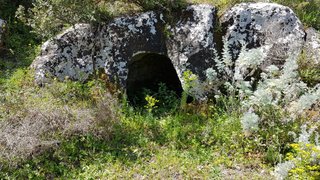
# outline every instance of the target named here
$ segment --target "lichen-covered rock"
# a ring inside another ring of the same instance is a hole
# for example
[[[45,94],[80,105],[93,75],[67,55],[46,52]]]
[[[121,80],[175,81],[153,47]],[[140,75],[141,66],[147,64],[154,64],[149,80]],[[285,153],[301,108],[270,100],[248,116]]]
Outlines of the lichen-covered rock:
[[[242,3],[228,10],[222,17],[222,35],[216,32],[215,25],[217,20],[216,9],[209,5],[191,5],[180,12],[174,12],[175,16],[167,17],[164,13],[151,11],[136,15],[116,18],[105,24],[101,24],[97,29],[85,24],[78,24],[43,45],[41,54],[34,62],[32,66],[36,69],[36,78],[38,82],[44,82],[48,76],[54,76],[61,80],[67,77],[73,80],[86,80],[98,69],[103,69],[111,82],[115,82],[123,89],[127,88],[129,69],[134,62],[144,57],[155,57],[154,60],[167,58],[161,57],[156,57],[156,55],[166,56],[170,59],[183,88],[186,88],[183,75],[185,71],[189,70],[199,77],[196,88],[191,91],[197,98],[206,93],[206,83],[219,85],[207,86],[212,89],[224,83],[227,78],[219,79],[225,74],[233,76],[234,80],[258,76],[262,72],[272,69],[281,69],[290,55],[297,57],[305,41],[305,33],[301,23],[292,10],[287,7],[276,4],[266,3]],[[223,44],[225,52],[219,52]],[[224,61],[221,61],[220,54],[224,55]],[[259,69],[253,73],[251,69]],[[139,71],[132,74],[142,74]],[[223,43],[218,41],[223,38]],[[143,62],[138,65],[143,67]],[[230,65],[227,57],[230,57]],[[224,64],[232,68],[226,68]],[[209,78],[211,82],[205,81]]]
[[[46,81],[48,77],[55,77],[60,80],[64,80],[65,78],[69,78],[72,80],[77,80],[82,81],[87,80],[90,75],[94,72],[95,68],[94,61],[94,49],[95,41],[94,30],[90,25],[86,24],[77,24],[56,37],[46,42],[42,46],[41,51],[41,55],[37,57],[31,66],[35,69],[37,83],[41,84]]]
[[[307,35],[306,37],[305,50],[304,55],[305,53],[306,59],[310,65],[313,65],[320,66],[320,33],[316,31],[316,30],[312,28],[308,28],[306,31]]]
[[[215,45],[213,33],[214,29],[216,11],[214,7],[207,5],[191,5],[181,12],[179,16],[173,17],[175,23],[167,22],[164,14],[160,12],[148,12],[133,16],[127,16],[116,18],[107,24],[101,25],[94,35],[91,26],[83,24],[76,25],[54,39],[47,42],[43,45],[41,55],[34,62],[32,66],[36,69],[36,78],[38,82],[44,81],[48,75],[56,77],[62,81],[67,75],[70,79],[77,80],[85,80],[97,69],[104,69],[111,82],[116,82],[120,87],[125,88],[127,84],[129,66],[140,54],[157,54],[167,56],[171,59],[173,65],[181,81],[183,72],[188,69],[192,71],[198,76],[203,77],[207,69],[213,66],[214,51]]]
[[[260,67],[260,70],[265,71],[270,65],[274,65],[280,68],[285,62],[288,57],[294,53],[299,54],[304,43],[305,33],[302,24],[293,11],[289,8],[281,5],[270,3],[241,3],[228,10],[223,16],[221,21],[225,34],[223,38],[224,40],[224,47],[227,47],[232,61],[237,61],[241,51],[247,49],[248,54],[244,55],[248,60],[253,59],[249,56],[255,55],[259,57],[257,62],[253,62],[254,66]],[[249,62],[241,62],[245,64]]]
[[[163,14],[159,14],[152,11],[135,16],[130,16],[117,18],[108,24],[102,27],[102,28],[99,32],[97,48],[96,64],[100,67],[104,67],[106,73],[112,82],[118,81],[120,86],[125,87],[128,73],[128,63],[130,63],[135,55],[142,53],[149,53],[166,54],[165,38],[163,32],[164,25]]]
[[[215,50],[216,43],[214,37],[214,30],[216,22],[216,9],[212,6],[202,4],[204,5],[192,5],[182,12],[181,16],[177,20],[173,27],[169,27],[167,31],[169,32],[167,44],[169,58],[171,59],[181,80],[182,80],[183,72],[187,70],[191,70],[194,74],[198,75],[203,81],[206,77],[206,69],[214,67],[214,59],[216,55]]]
[[[5,26],[6,24],[4,20],[0,19],[0,48],[2,46],[3,42],[3,35],[5,30]]]

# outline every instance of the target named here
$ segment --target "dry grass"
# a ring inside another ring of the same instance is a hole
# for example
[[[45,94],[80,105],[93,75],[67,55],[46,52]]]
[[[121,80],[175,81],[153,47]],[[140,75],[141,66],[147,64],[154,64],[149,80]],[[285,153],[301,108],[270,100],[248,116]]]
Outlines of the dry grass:
[[[88,102],[76,104],[70,103],[62,104],[59,100],[49,97],[53,99],[46,100],[46,96],[36,91],[36,93],[22,95],[17,99],[10,101],[7,100],[6,103],[0,105],[2,110],[9,107],[13,109],[7,109],[7,114],[4,120],[0,121],[0,160],[5,161],[13,165],[26,158],[36,156],[50,149],[59,147],[59,141],[61,137],[64,139],[74,135],[91,133],[102,138],[108,139],[113,129],[113,125],[118,122],[118,100],[112,94],[101,91],[101,93],[95,102]],[[44,92],[47,90],[44,89],[39,92]],[[89,103],[91,106],[85,105]],[[13,104],[12,101],[17,103]]]

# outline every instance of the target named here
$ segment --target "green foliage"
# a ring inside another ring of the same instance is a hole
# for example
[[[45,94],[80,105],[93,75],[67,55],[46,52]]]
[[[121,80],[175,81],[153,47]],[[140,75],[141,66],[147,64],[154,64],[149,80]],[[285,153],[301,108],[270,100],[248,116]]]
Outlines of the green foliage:
[[[17,8],[19,5],[23,5],[30,8],[32,1],[28,0],[0,0],[0,16],[2,19],[11,20],[12,20]]]
[[[158,100],[153,97],[149,95],[148,94],[145,98],[146,102],[147,100],[147,105],[145,105],[145,107],[149,113],[151,113],[153,109],[157,108],[156,103],[157,103],[160,101]]]
[[[305,69],[300,69],[300,73],[299,71],[301,77],[303,81],[307,83],[308,85],[313,86],[319,83],[320,83],[320,71],[319,67],[309,67]]]
[[[176,111],[179,105],[179,96],[175,91],[168,89],[168,88],[164,83],[160,83],[158,84],[158,88],[156,91],[148,89],[144,89],[141,93],[136,95],[135,100],[136,102],[140,102],[141,101],[141,97],[143,97],[143,103],[141,104],[136,103],[135,105],[135,109],[139,110],[143,107],[146,108],[149,113],[152,111],[153,115],[160,115],[168,112],[172,112]]]
[[[319,147],[313,144],[305,144],[301,143],[299,144],[295,143],[290,145],[291,149],[291,152],[286,154],[286,160],[291,161],[295,164],[295,167],[289,171],[289,176],[290,178],[299,179],[311,179],[315,180],[320,178],[320,151]]]
[[[45,129],[37,135],[35,142],[41,143],[52,140],[57,140],[57,145],[46,148],[42,146],[32,146],[39,150],[18,159],[5,159],[3,154],[7,150],[7,144],[0,139],[0,179],[51,179],[55,178],[84,179],[130,178],[163,179],[173,178],[180,179],[196,178],[203,179],[222,179],[223,174],[228,173],[236,167],[240,167],[231,179],[268,179],[270,175],[259,175],[262,169],[268,171],[271,166],[284,160],[283,155],[287,154],[286,160],[294,161],[297,166],[288,173],[293,178],[319,178],[319,149],[314,145],[291,145],[295,139],[289,134],[299,132],[299,126],[309,120],[299,120],[292,122],[283,122],[284,113],[279,109],[265,106],[256,112],[261,118],[259,129],[252,134],[243,133],[240,119],[243,112],[239,98],[223,96],[200,103],[187,103],[188,94],[197,84],[197,78],[189,71],[184,72],[185,90],[179,103],[179,95],[160,84],[157,92],[145,91],[147,113],[142,109],[130,107],[124,98],[122,105],[107,89],[105,82],[97,79],[86,83],[73,82],[67,79],[63,82],[55,81],[44,87],[35,86],[32,71],[26,68],[39,52],[39,38],[49,38],[63,28],[79,22],[97,23],[124,13],[153,9],[165,9],[169,11],[184,5],[184,1],[157,0],[125,1],[101,1],[87,0],[83,1],[35,0],[32,7],[29,1],[10,1],[0,0],[0,15],[9,21],[6,42],[9,55],[1,58],[0,92],[0,135],[5,126],[12,125],[6,132],[14,132],[23,138],[28,133],[18,130],[30,128],[34,131]],[[295,9],[305,24],[319,29],[318,0],[308,2],[279,0],[278,2],[286,4]],[[312,85],[319,82],[318,67],[302,68],[300,74],[305,81]],[[209,1],[218,5],[222,10],[239,1]],[[13,15],[18,5],[23,5],[25,9],[21,8],[17,14],[20,20],[15,19]],[[49,122],[42,128],[32,126],[37,121]],[[37,38],[21,21],[29,25],[39,37]],[[258,168],[257,174],[253,172],[252,168]],[[17,153],[14,148],[9,154]],[[246,174],[244,169],[249,169],[250,173]],[[179,104],[184,110],[179,111]],[[20,142],[14,141],[13,146]],[[87,122],[82,125],[78,122]],[[21,126],[25,128],[14,129]]]
[[[15,18],[15,12],[19,4],[22,4],[28,7],[31,5],[31,1],[16,1],[0,0],[0,17],[5,19],[7,23],[4,39],[4,47],[0,47],[0,89],[5,88],[1,86],[12,86],[8,88],[18,89],[21,84],[26,83],[30,83],[31,78],[30,73],[25,67],[29,66],[39,52],[40,48],[38,47],[40,42],[36,39],[34,34],[30,32],[30,28],[26,26]],[[24,82],[25,78],[30,78]],[[20,82],[20,85],[16,84]]]
[[[299,74],[303,81],[309,85],[309,86],[313,86],[319,83],[320,83],[320,65],[314,63],[312,60],[308,59],[307,53],[303,51],[300,55],[298,63],[299,63]]]
[[[188,70],[183,73],[184,88],[183,86],[183,88],[184,90],[182,94],[180,105],[180,107],[182,110],[185,109],[187,103],[188,97],[188,96],[192,94],[190,92],[192,88],[196,87],[198,81],[198,77],[189,70]]]
[[[91,97],[89,84],[84,84],[80,82],[76,82],[69,80],[65,80],[64,82],[60,82],[56,80],[51,84],[47,86],[51,86],[47,90],[52,94],[53,98],[58,99],[59,99],[64,103],[73,103],[85,100],[89,100]]]
[[[77,23],[91,23],[95,22],[105,16],[108,16],[108,14],[100,12],[99,9],[94,0],[86,0],[82,1],[70,0],[35,0],[32,8],[27,9],[23,6],[19,7],[16,13],[16,15],[22,22],[31,27],[36,34],[41,38],[47,39],[51,37],[59,32],[65,27],[73,25]]]
[[[52,137],[60,139],[57,147],[48,149],[28,160],[20,162],[18,167],[3,166],[0,172],[0,178],[74,178],[81,177],[85,178],[122,177],[133,177],[137,174],[150,178],[174,177],[178,173],[181,178],[193,177],[210,178],[220,178],[219,166],[223,164],[228,167],[240,162],[253,163],[254,159],[246,159],[246,154],[252,151],[237,151],[247,145],[248,140],[244,138],[241,132],[241,125],[237,114],[228,114],[227,109],[212,105],[189,105],[192,110],[181,112],[172,112],[158,117],[135,111],[127,111],[123,114],[118,114],[119,123],[104,120],[100,122],[108,123],[102,127],[104,132],[111,127],[112,131],[108,139],[94,133],[84,134],[80,133],[70,136],[58,133]],[[92,81],[87,84],[84,91],[79,83],[65,82],[56,82],[42,90],[32,90],[41,100],[50,99],[55,99],[60,107],[76,103],[79,107],[79,101],[90,101],[90,94],[95,97],[98,91],[102,91],[99,82]],[[12,81],[15,88],[32,89],[32,85],[25,82],[30,80],[23,80],[26,72],[18,71]],[[22,97],[25,105],[30,105],[28,97]],[[44,104],[36,101],[34,109]],[[227,107],[235,102],[225,102]],[[81,99],[74,97],[79,95],[85,97]],[[105,116],[100,119],[110,118],[110,116]],[[232,160],[228,159],[231,154],[233,156]],[[36,96],[28,94],[32,99]],[[95,105],[90,103],[91,109]],[[75,96],[69,96],[76,92]],[[20,102],[12,105],[17,106]],[[220,154],[217,159],[216,153]],[[109,170],[105,171],[106,166]]]
[[[25,8],[24,6],[20,6],[15,15],[24,23],[32,28],[34,33],[36,33],[41,39],[47,39],[58,33],[63,29],[69,26],[71,26],[77,23],[88,23],[95,24],[95,23],[108,21],[112,17],[135,12],[161,8],[169,11],[182,6],[184,1],[184,0],[175,1],[167,0],[159,0],[155,1],[145,0],[134,1],[128,0],[119,0],[115,1],[107,0],[85,0],[81,1],[75,0],[34,0],[32,8]]]

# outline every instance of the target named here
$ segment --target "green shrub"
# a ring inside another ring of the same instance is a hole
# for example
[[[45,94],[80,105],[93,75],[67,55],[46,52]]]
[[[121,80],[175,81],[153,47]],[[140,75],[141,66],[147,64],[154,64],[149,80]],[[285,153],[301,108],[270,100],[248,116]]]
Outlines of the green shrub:
[[[320,83],[320,65],[313,62],[313,60],[309,59],[305,52],[303,51],[300,55],[298,63],[299,63],[299,75],[305,83],[312,87],[319,83]]]
[[[48,39],[59,32],[66,27],[71,26],[77,23],[89,23],[94,24],[100,22],[106,22],[111,17],[122,14],[135,12],[143,10],[158,9],[160,8],[170,10],[180,7],[184,1],[182,0],[177,1],[163,0],[152,1],[148,0],[130,1],[132,0],[116,0],[118,1],[104,0],[99,1],[91,0],[85,0],[81,1],[73,0],[35,0],[31,8],[25,8],[24,6],[20,6],[16,12],[16,16],[27,25],[31,27],[36,34],[43,39]]]

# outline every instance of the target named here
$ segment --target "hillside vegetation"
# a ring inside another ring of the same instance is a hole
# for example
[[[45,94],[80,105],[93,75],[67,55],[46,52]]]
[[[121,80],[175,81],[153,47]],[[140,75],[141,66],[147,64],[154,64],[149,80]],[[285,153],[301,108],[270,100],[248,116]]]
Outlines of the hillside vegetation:
[[[91,23],[97,25],[124,14],[132,14],[149,10],[163,10],[168,14],[191,3],[211,3],[219,8],[219,16],[225,10],[237,3],[251,1],[231,0],[177,0],[121,0],[117,1],[101,0],[36,0],[30,1],[0,0],[0,18],[7,21],[4,47],[0,47],[0,179],[120,179],[268,179],[272,178],[305,179],[320,179],[319,123],[320,95],[319,89],[320,76],[319,67],[310,64],[302,53],[299,62],[300,68],[297,72],[308,86],[308,90],[295,101],[297,110],[288,114],[286,101],[267,105],[249,101],[249,97],[242,97],[237,93],[231,93],[225,96],[213,97],[204,102],[187,102],[188,93],[184,92],[181,99],[164,86],[160,86],[157,92],[146,91],[144,105],[133,107],[129,104],[125,95],[110,84],[105,82],[105,75],[97,72],[93,79],[85,83],[74,82],[67,79],[63,82],[54,80],[42,88],[35,84],[33,71],[28,67],[39,53],[41,44],[66,28],[76,23]],[[274,0],[273,2],[289,6],[295,11],[305,26],[320,30],[320,0],[305,1],[299,0]],[[245,108],[242,102],[251,102],[253,108],[258,109],[259,117]],[[191,85],[195,77],[187,71],[184,78]],[[284,121],[285,118],[295,116],[293,121]],[[300,109],[305,111],[301,114],[295,114]],[[300,83],[292,80],[291,84]]]

